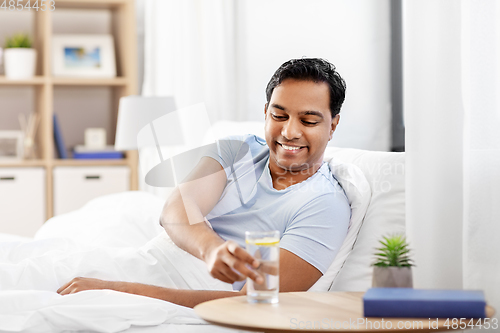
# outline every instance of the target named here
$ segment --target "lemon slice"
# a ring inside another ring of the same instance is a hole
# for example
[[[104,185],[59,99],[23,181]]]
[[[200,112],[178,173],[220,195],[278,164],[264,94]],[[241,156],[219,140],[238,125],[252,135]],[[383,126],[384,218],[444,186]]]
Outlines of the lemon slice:
[[[260,238],[251,240],[246,240],[246,243],[255,245],[260,246],[274,246],[279,244],[279,240],[278,238],[270,237],[262,237],[264,238]]]

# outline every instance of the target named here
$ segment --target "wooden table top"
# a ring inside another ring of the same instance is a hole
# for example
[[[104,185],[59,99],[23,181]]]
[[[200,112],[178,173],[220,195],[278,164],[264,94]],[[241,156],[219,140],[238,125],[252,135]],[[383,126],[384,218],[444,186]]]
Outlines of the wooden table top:
[[[369,318],[363,317],[363,292],[292,292],[292,293],[279,293],[279,304],[262,304],[248,303],[245,296],[237,296],[210,301],[197,305],[194,309],[199,316],[210,323],[226,327],[261,332],[333,332],[399,332],[403,331],[430,332],[447,331],[452,330],[452,321],[448,320],[449,327],[445,326],[447,319],[425,318]],[[494,309],[488,305],[486,309],[487,316],[491,318],[494,313]]]

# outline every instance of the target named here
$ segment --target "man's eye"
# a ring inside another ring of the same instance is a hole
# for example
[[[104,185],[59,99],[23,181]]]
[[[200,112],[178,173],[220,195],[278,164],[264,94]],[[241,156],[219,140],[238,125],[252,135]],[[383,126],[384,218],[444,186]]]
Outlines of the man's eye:
[[[319,123],[317,122],[315,122],[303,121],[304,124],[309,125],[315,125]]]
[[[284,116],[280,116],[272,114],[272,118],[278,120],[283,120],[287,118]]]

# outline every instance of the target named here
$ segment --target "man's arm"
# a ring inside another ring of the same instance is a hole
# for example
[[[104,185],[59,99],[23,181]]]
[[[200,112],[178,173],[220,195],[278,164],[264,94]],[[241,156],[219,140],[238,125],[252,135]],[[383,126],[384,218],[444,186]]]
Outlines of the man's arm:
[[[227,291],[191,290],[166,288],[157,286],[129,282],[107,281],[91,278],[78,277],[72,280],[57,290],[57,293],[63,295],[72,294],[88,290],[101,290],[106,289],[149,297],[171,302],[182,306],[191,307],[206,301],[222,298],[242,295],[246,295],[246,287],[239,292]]]
[[[167,288],[137,283],[106,281],[88,278],[76,278],[71,281],[60,288],[57,292],[62,295],[75,293],[86,290],[99,289],[108,289],[160,299],[184,306],[189,307],[193,307],[198,304],[206,301],[228,297],[246,295],[246,283],[240,292],[222,291],[188,290]],[[296,255],[284,249],[280,249],[280,292],[307,291],[322,275],[320,271],[310,264]]]
[[[226,184],[226,175],[221,165],[211,157],[203,157],[199,163],[184,182],[176,188],[165,205],[159,221],[170,237],[177,246],[207,263],[208,269],[212,276],[224,282],[231,283],[242,280],[248,277],[255,279],[259,278],[256,272],[248,268],[247,264],[257,267],[259,263],[235,242],[231,241],[225,241],[221,238],[204,222],[204,218],[215,206],[219,200]]]

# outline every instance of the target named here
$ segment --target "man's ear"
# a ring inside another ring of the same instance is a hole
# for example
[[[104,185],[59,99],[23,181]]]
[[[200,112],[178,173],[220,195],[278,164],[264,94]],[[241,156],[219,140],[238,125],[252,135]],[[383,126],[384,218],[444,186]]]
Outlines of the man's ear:
[[[332,138],[333,134],[335,131],[340,119],[340,115],[338,113],[332,120],[330,132],[329,139],[330,141]]]
[[[265,119],[267,119],[267,113],[268,103],[265,103],[264,111],[265,115]]]

